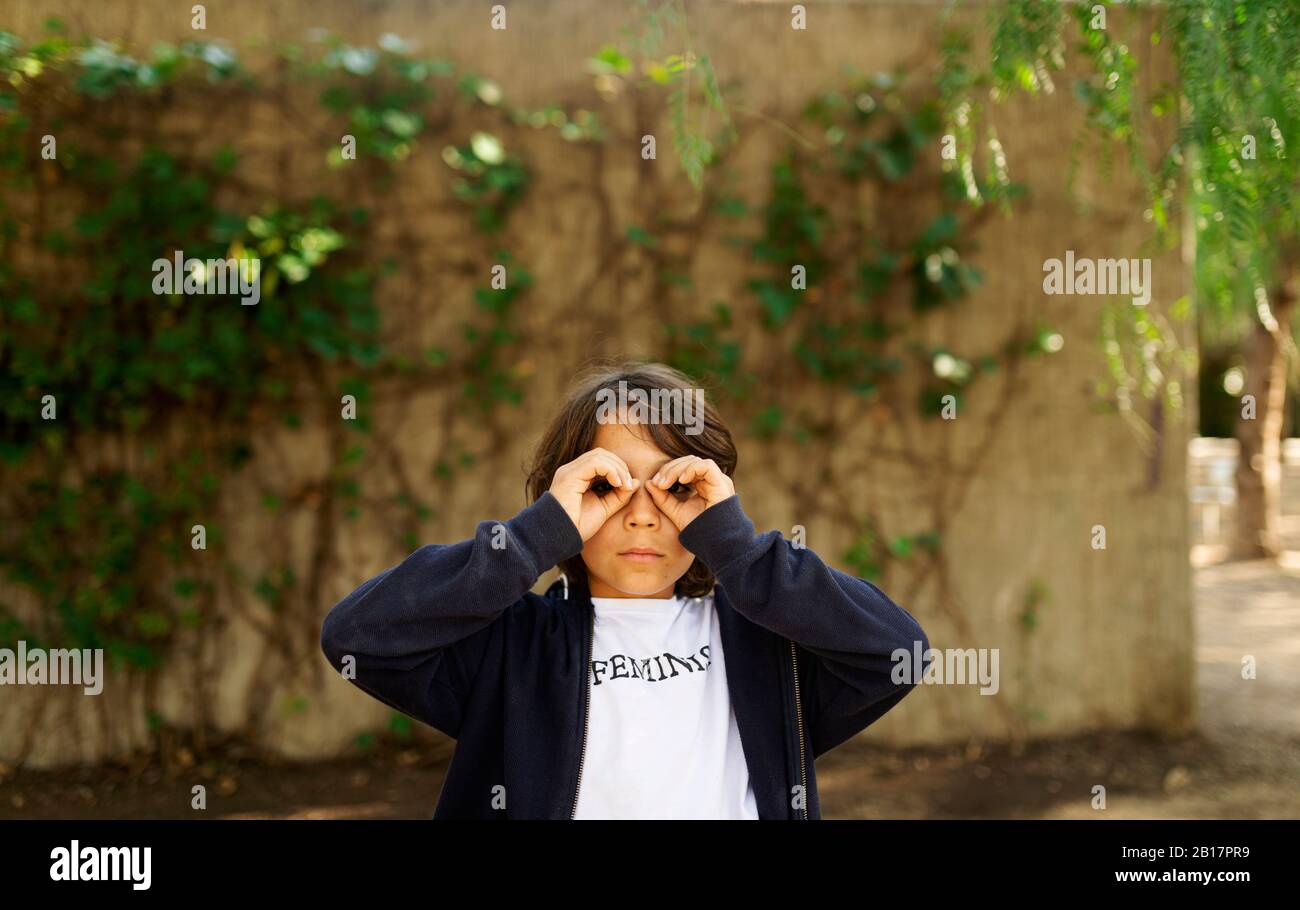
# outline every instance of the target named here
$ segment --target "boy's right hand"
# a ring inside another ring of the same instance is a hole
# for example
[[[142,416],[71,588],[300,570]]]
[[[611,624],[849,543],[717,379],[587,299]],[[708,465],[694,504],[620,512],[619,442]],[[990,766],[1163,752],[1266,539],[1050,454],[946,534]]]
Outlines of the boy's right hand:
[[[560,502],[578,530],[584,542],[593,537],[607,519],[622,508],[640,485],[640,481],[633,479],[626,464],[620,457],[606,449],[596,447],[556,470],[550,490],[551,494]],[[603,495],[593,491],[594,486]],[[610,489],[603,488],[607,482]]]

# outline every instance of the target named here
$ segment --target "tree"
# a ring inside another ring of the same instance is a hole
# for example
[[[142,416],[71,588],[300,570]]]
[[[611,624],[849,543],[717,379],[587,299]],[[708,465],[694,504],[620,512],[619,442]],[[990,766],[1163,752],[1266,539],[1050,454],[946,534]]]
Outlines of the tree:
[[[1201,328],[1245,334],[1245,382],[1236,434],[1241,446],[1236,479],[1239,509],[1230,555],[1235,558],[1275,557],[1279,551],[1281,440],[1287,380],[1296,350],[1293,322],[1300,290],[1300,155],[1286,147],[1300,135],[1300,4],[1293,0],[1190,0],[1160,4],[1090,2],[1070,5],[1051,0],[1009,0],[992,11],[989,76],[996,96],[1017,89],[1036,93],[1065,64],[1063,51],[1071,18],[1089,73],[1076,84],[1076,94],[1088,108],[1090,124],[1126,146],[1133,164],[1147,181],[1151,219],[1168,237],[1178,220],[1169,216],[1183,206],[1197,237],[1194,284]],[[1143,8],[1160,17],[1152,43],[1171,38],[1180,79],[1177,86],[1142,87],[1131,50],[1112,36],[1124,15]],[[1181,119],[1174,142],[1150,168],[1142,151],[1151,138],[1146,114],[1157,117],[1174,112]]]

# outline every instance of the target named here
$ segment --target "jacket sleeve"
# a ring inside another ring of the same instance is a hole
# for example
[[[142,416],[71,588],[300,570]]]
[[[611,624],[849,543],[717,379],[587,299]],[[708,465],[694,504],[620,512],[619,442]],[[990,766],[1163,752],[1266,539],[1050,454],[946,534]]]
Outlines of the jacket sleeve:
[[[453,544],[429,544],[418,548],[397,565],[363,583],[328,612],[321,628],[321,647],[330,664],[343,673],[346,657],[354,659],[352,683],[381,701],[453,737],[458,737],[467,696],[482,671],[492,624],[525,595],[543,572],[583,549],[582,535],[550,491],[506,522],[480,521],[472,538]]]
[[[680,533],[679,542],[705,563],[737,611],[751,621],[795,643],[803,656],[799,663],[801,689],[812,694],[804,696],[814,757],[819,756],[869,726],[905,697],[921,676],[902,673],[904,665],[892,659],[896,648],[925,655],[929,647],[928,637],[914,618],[871,583],[828,566],[812,549],[793,547],[778,530],[756,535],[753,523],[743,511],[737,494],[707,508]]]

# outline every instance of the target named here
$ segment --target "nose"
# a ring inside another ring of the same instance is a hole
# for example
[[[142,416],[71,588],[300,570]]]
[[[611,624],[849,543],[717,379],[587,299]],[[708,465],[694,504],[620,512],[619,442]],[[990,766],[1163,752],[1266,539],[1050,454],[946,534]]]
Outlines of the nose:
[[[625,516],[624,521],[626,527],[645,528],[657,528],[660,520],[660,513],[647,488],[648,479],[642,479],[641,484],[634,493],[624,509]]]

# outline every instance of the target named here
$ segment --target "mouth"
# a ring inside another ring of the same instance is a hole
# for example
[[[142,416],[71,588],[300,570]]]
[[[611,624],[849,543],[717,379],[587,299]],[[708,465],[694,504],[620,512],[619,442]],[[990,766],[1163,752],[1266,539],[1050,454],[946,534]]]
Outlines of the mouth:
[[[637,562],[652,562],[659,559],[664,558],[662,553],[646,548],[634,548],[626,551],[622,551],[619,556]]]

